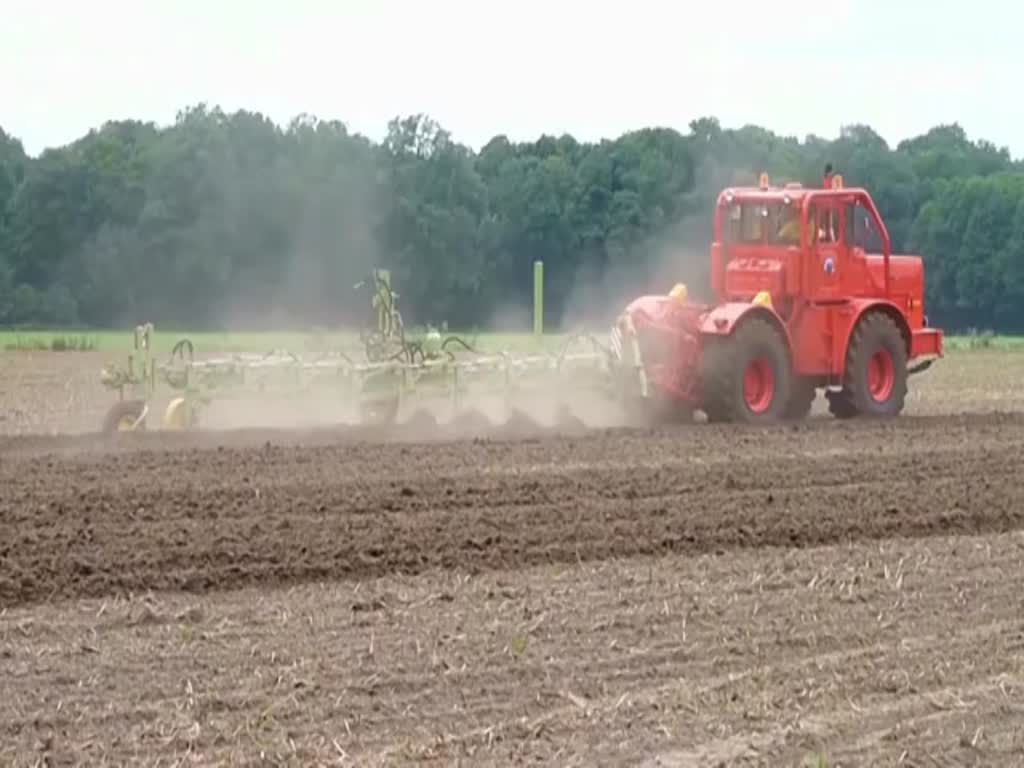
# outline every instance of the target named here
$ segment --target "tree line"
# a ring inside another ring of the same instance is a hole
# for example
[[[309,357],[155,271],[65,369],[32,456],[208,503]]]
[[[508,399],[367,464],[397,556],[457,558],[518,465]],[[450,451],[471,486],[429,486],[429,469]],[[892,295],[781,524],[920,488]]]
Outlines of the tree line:
[[[365,323],[370,319],[369,296],[354,288],[375,267],[390,268],[406,321],[458,327],[528,327],[533,260],[545,261],[547,324],[610,319],[615,309],[639,291],[664,290],[682,279],[699,295],[706,290],[713,204],[721,187],[754,182],[763,170],[776,180],[818,185],[826,163],[872,193],[889,228],[895,251],[921,253],[926,259],[928,312],[933,322],[955,331],[973,327],[1024,333],[1024,165],[990,142],[970,140],[958,125],[945,125],[891,147],[867,125],[847,126],[836,139],[784,137],[754,125],[728,130],[711,117],[693,121],[686,132],[652,127],[590,144],[564,134],[518,143],[500,135],[474,152],[425,115],[395,119],[380,143],[352,133],[340,122],[300,116],[283,127],[256,113],[196,106],[183,111],[169,127],[131,120],[108,123],[69,145],[28,157],[19,141],[0,130],[0,325],[114,328],[145,321],[176,328],[286,328]]]

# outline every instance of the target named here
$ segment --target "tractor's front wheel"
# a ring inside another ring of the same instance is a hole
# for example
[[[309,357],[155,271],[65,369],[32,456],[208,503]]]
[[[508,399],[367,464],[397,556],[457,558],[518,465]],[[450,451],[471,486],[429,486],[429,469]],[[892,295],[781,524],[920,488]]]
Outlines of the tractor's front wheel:
[[[847,352],[843,382],[843,391],[836,396],[837,410],[854,415],[873,417],[895,417],[904,407],[908,379],[906,342],[896,322],[887,314],[875,311],[861,319],[851,336]]]
[[[709,339],[704,352],[704,363],[701,380],[703,408],[710,421],[734,421],[758,424],[775,422],[783,418],[791,401],[792,373],[785,339],[771,323],[761,318],[753,318],[746,321],[729,337],[721,339]]]

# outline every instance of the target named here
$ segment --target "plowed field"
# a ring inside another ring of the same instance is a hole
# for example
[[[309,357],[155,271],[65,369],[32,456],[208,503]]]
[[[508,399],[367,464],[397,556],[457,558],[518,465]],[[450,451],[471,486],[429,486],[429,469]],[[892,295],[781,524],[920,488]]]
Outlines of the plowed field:
[[[805,765],[823,755],[830,765],[1022,765],[1024,760],[1024,393],[1017,383],[1022,357],[978,353],[948,359],[920,379],[906,417],[887,423],[842,423],[826,418],[763,430],[699,425],[644,431],[498,427],[473,440],[336,431],[254,430],[189,435],[7,436],[0,445],[0,764],[460,764]]]

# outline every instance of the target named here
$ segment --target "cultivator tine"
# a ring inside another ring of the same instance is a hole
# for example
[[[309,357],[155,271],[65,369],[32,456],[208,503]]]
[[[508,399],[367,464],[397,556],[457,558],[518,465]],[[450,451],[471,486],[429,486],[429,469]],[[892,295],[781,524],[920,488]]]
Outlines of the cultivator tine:
[[[131,429],[134,430],[138,429],[141,425],[145,423],[146,418],[149,412],[149,403],[144,404],[140,413],[132,425]]]

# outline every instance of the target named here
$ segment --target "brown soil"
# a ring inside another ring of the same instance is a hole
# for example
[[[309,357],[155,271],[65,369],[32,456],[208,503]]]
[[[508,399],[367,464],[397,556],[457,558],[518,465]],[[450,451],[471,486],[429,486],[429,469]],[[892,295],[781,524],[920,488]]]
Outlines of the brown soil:
[[[805,546],[846,540],[1011,530],[1024,526],[1024,492],[1017,483],[1024,440],[1024,415],[904,420],[898,425],[824,423],[770,430],[715,428],[703,425],[659,432],[596,432],[586,437],[389,444],[329,441],[346,433],[320,432],[320,445],[277,444],[274,433],[241,433],[229,438],[201,434],[168,442],[163,435],[141,435],[108,454],[99,440],[86,452],[56,457],[41,453],[45,439],[24,454],[17,439],[7,442],[0,467],[0,599],[9,606],[31,601],[171,589],[201,591],[257,584],[288,584],[315,579],[361,579],[397,572],[411,574],[435,568],[481,570],[648,554],[697,553],[749,546]]]
[[[460,441],[441,425],[428,436],[395,430],[236,431],[223,433],[1,438],[0,456],[0,764],[381,765],[424,761],[443,764],[803,765],[821,753],[832,765],[1020,765],[1024,761],[1024,487],[1018,480],[1024,448],[1024,413],[948,415],[915,415],[885,423],[824,420],[764,429],[692,425],[648,431],[560,429],[515,422]]]
[[[1019,765],[1024,757],[1024,624],[1020,594],[1024,537],[1014,534],[827,546],[803,551],[765,548],[689,558],[637,558],[467,577],[449,572],[273,590],[93,601],[12,611],[0,619],[0,661],[6,686],[0,706],[0,761],[21,765],[46,758],[49,764],[154,764],[352,765],[455,764],[807,765],[814,755],[825,754],[833,765]]]

